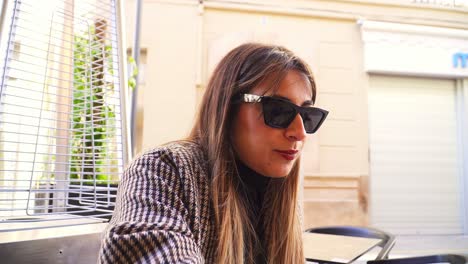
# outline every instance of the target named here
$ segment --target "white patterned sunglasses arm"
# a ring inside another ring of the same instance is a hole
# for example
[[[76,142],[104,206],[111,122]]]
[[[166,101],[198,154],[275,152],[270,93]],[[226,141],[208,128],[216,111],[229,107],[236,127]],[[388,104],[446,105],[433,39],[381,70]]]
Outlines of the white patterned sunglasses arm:
[[[262,96],[251,94],[243,94],[242,97],[242,99],[244,102],[253,103],[261,102]]]

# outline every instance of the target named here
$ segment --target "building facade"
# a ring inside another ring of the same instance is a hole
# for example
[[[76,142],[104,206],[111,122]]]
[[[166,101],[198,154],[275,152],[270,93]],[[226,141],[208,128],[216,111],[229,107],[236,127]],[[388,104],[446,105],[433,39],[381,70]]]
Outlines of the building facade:
[[[144,0],[143,5],[141,36],[142,60],[138,96],[138,149],[142,150],[186,136],[192,125],[196,110],[211,72],[221,57],[234,47],[244,42],[253,41],[284,45],[306,59],[314,72],[318,89],[317,105],[330,111],[329,117],[319,132],[310,137],[303,155],[303,172],[305,227],[343,224],[376,226],[397,234],[422,234],[461,235],[468,233],[468,1],[422,1],[412,0],[388,1],[347,0],[327,1],[299,0],[284,1],[276,0],[205,0]],[[127,32],[134,32],[135,1],[127,1]],[[127,39],[130,48],[134,37],[130,34]]]

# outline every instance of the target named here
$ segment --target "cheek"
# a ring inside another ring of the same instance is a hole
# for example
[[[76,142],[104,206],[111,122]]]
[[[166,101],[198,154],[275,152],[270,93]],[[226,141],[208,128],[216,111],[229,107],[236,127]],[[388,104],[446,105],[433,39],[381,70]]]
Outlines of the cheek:
[[[259,152],[265,147],[270,144],[267,144],[268,140],[266,132],[268,128],[264,124],[262,115],[252,107],[243,107],[241,106],[235,119],[233,125],[234,125],[233,132],[234,147],[235,147],[237,153],[242,156],[241,159],[250,159],[250,156],[261,154],[257,152]]]
[[[252,146],[254,145],[258,149],[265,146],[269,140],[272,130],[270,127],[266,126],[263,119],[263,115],[257,111],[252,111],[253,109],[247,109],[251,111],[245,111],[244,115],[242,115],[239,123],[241,132],[244,136],[244,139],[248,141],[248,143]]]
[[[234,122],[236,134],[238,138],[238,143],[243,144],[250,144],[254,142],[259,128],[258,125],[260,119],[255,114],[251,109],[245,107],[241,107],[239,110],[235,124]]]

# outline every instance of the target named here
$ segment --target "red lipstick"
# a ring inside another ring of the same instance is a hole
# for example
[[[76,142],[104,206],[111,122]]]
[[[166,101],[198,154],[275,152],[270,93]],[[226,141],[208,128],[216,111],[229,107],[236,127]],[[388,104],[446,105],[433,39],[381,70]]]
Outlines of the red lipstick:
[[[289,150],[274,150],[277,152],[285,159],[289,161],[294,160],[296,157],[298,153],[298,150],[294,150],[293,149]]]

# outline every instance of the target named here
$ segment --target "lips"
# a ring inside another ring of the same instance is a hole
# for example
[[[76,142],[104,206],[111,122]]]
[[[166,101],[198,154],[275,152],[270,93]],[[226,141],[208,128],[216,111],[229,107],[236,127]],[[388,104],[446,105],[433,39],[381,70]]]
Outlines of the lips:
[[[294,160],[298,154],[298,152],[300,151],[291,149],[292,150],[274,150],[277,152],[285,159],[289,161]]]

